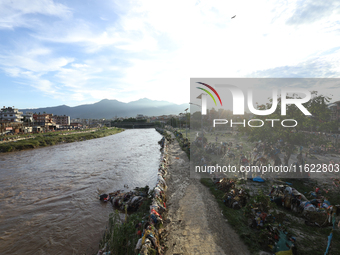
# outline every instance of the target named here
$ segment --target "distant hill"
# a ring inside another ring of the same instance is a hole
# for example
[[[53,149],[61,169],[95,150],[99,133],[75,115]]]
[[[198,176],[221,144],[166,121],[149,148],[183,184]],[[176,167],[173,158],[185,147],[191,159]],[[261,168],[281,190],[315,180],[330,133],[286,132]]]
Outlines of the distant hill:
[[[116,116],[119,117],[136,117],[137,114],[142,114],[148,116],[156,116],[173,114],[178,115],[179,113],[183,113],[185,109],[189,107],[189,104],[183,104],[179,105],[164,101],[152,100],[145,98],[139,100],[126,103],[115,100],[104,99],[96,103],[92,104],[81,105],[73,107],[70,107],[66,105],[62,105],[53,107],[40,108],[32,109],[19,109],[23,112],[30,111],[40,113],[46,112],[47,113],[51,113],[55,115],[66,115],[72,118],[86,118],[97,119],[101,118],[110,119]]]

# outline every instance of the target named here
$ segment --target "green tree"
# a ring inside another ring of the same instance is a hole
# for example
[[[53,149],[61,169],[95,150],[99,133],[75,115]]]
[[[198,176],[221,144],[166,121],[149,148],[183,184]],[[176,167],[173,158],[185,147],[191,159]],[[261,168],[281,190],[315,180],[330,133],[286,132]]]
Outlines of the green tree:
[[[197,111],[198,112],[194,112],[190,117],[190,128],[194,130],[197,130],[201,128],[201,113]]]
[[[179,127],[179,122],[178,118],[176,118],[172,117],[172,118],[168,120],[166,124],[171,126],[175,128]]]
[[[322,95],[318,95],[317,91],[311,91],[312,97],[308,102],[303,104],[306,109],[313,115],[309,116],[305,116],[299,108],[294,105],[287,105],[286,114],[287,115],[281,116],[281,97],[278,98],[278,104],[275,112],[269,115],[263,116],[256,115],[251,119],[261,119],[265,124],[261,127],[247,127],[242,129],[249,134],[249,141],[259,141],[268,142],[273,144],[282,139],[284,143],[283,148],[285,153],[284,164],[287,165],[291,155],[296,149],[296,146],[307,146],[312,143],[317,144],[322,144],[326,142],[324,136],[314,136],[310,134],[310,130],[317,130],[321,131],[328,127],[331,122],[330,119],[330,111],[327,106],[327,104],[331,99]],[[273,99],[270,99],[268,104],[262,105],[258,105],[256,109],[261,110],[269,109],[272,107]],[[296,120],[297,124],[293,121],[284,121],[284,125],[289,126],[295,126],[293,127],[285,127],[279,123],[286,119]],[[302,98],[295,94],[292,96],[287,96],[287,98]],[[252,125],[260,125],[254,122]],[[269,120],[276,120],[274,121],[267,121]]]

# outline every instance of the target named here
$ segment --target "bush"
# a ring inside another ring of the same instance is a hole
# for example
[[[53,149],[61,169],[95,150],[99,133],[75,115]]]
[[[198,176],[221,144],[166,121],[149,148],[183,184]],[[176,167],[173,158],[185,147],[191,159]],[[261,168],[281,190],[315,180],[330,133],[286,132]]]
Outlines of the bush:
[[[8,146],[6,147],[5,148],[5,152],[10,152],[14,149],[13,148],[12,146]]]
[[[141,206],[137,211],[137,212],[127,216],[127,220],[124,222],[121,221],[119,213],[117,210],[113,213],[110,214],[109,220],[109,224],[103,238],[101,242],[102,248],[107,242],[112,255],[119,255],[123,254],[130,255],[134,255],[135,253],[134,249],[137,242],[140,237],[137,235],[136,224],[141,223],[142,221],[146,222],[148,217],[149,207],[151,204],[151,199],[147,199]]]

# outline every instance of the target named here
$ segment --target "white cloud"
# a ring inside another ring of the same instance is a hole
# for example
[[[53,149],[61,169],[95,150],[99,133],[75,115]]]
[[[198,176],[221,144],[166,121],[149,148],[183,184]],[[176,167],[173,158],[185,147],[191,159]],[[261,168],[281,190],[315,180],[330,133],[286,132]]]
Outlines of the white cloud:
[[[32,26],[31,22],[34,22],[35,24],[39,24],[39,22],[35,22],[34,18],[28,18],[26,14],[39,14],[58,17],[62,18],[66,18],[71,16],[71,12],[69,8],[62,4],[56,3],[52,0],[32,0],[28,1],[24,0],[2,0],[0,3],[0,29],[10,29],[21,26],[26,27],[30,27]]]
[[[73,100],[103,99],[100,97],[115,98],[125,101],[135,100],[142,97],[183,103],[189,101],[189,77],[244,77],[250,74],[277,75],[281,72],[306,74],[305,69],[313,70],[320,75],[336,75],[339,71],[339,55],[334,52],[327,55],[324,51],[336,48],[340,39],[339,13],[327,8],[322,13],[322,19],[316,20],[318,13],[312,15],[306,11],[314,8],[314,0],[306,6],[301,6],[300,1],[245,0],[237,1],[196,1],[192,0],[184,1],[175,0],[171,2],[154,1],[112,1],[111,6],[94,15],[98,18],[81,16],[80,11],[72,13],[76,6],[72,8],[52,1],[33,1],[31,5],[21,2],[11,7],[8,1],[1,1],[0,7],[7,12],[0,20],[0,27],[13,28],[31,20],[28,38],[33,41],[33,45],[26,46],[21,42],[15,53],[9,51],[0,53],[1,67],[10,77],[25,77],[32,80],[40,78],[37,87],[44,91],[51,89],[55,95],[64,93]],[[42,16],[58,17],[53,22],[32,26],[42,20]],[[34,76],[29,78],[27,70]],[[230,18],[236,14],[235,20]]]
[[[14,55],[0,56],[1,61],[3,62],[0,64],[0,69],[2,65],[5,69],[8,67],[15,68],[19,68],[23,70],[27,70],[38,73],[50,72],[58,70],[62,67],[73,61],[73,59],[69,58],[59,57],[61,58],[53,58],[53,57],[45,59],[39,59],[30,57],[30,54],[26,55],[22,54],[24,55]]]
[[[337,0],[320,1],[316,0],[297,0],[296,3],[296,7],[292,16],[285,22],[289,25],[298,25],[309,24],[319,22],[328,22],[331,18],[335,18],[335,16],[340,14],[339,6],[340,8],[340,2]]]

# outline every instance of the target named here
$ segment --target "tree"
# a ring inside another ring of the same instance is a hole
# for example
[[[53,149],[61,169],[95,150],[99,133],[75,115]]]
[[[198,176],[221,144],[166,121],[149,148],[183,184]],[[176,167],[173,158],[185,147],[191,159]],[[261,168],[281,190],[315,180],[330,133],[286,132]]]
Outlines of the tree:
[[[197,111],[198,112],[193,113],[190,117],[190,128],[194,130],[200,129],[201,127],[201,113]]]
[[[172,125],[170,126],[177,128],[179,126],[179,122],[178,118],[176,118],[172,117],[172,118],[168,120],[166,124],[168,125]]]
[[[154,124],[156,127],[162,127],[162,123],[159,121],[155,121]]]
[[[313,136],[309,131],[318,129],[320,131],[324,130],[329,127],[330,122],[330,111],[327,106],[327,104],[331,99],[322,95],[318,95],[317,91],[311,91],[312,99],[302,105],[313,115],[309,116],[304,115],[300,109],[294,105],[287,105],[286,115],[281,117],[281,97],[278,98],[278,104],[275,112],[269,115],[263,116],[256,115],[252,119],[258,119],[263,121],[264,125],[261,127],[247,127],[242,130],[246,131],[249,135],[250,141],[260,141],[274,144],[280,140],[282,140],[283,151],[285,152],[284,163],[287,166],[291,155],[295,150],[297,146],[307,146],[313,143],[317,145],[325,143],[325,138],[322,136]],[[256,109],[260,110],[271,109],[273,100],[271,98],[266,105],[258,105]],[[286,98],[301,98],[295,94],[292,96]],[[283,120],[285,125],[290,127],[286,127],[281,124]],[[252,125],[260,125],[254,121],[254,122]],[[289,119],[297,121],[284,121]],[[267,121],[269,120],[280,120],[278,121]]]

